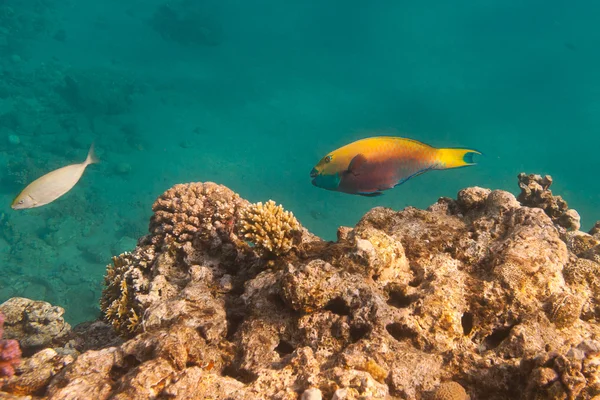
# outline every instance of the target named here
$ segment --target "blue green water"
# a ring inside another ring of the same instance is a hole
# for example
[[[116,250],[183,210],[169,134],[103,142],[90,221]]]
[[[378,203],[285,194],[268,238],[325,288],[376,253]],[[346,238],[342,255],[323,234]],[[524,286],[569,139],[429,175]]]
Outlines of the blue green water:
[[[0,303],[15,295],[45,300],[66,308],[68,321],[75,323],[94,318],[106,264],[111,256],[133,248],[136,239],[146,233],[153,200],[173,184],[194,181],[212,181],[224,184],[251,201],[275,200],[294,212],[302,224],[325,239],[333,239],[338,225],[353,226],[365,211],[379,205],[400,209],[410,205],[425,208],[442,196],[453,197],[460,188],[476,185],[518,192],[515,176],[520,172],[551,174],[556,182],[552,188],[580,212],[585,230],[600,218],[600,188],[598,152],[600,148],[600,32],[597,28],[598,4],[589,0],[573,3],[511,0],[402,2],[398,1],[210,1],[106,0],[99,2],[44,0],[4,0],[0,6]],[[325,153],[359,138],[383,133],[407,136],[438,147],[469,147],[486,153],[477,167],[427,173],[375,199],[324,191],[310,185],[309,171]],[[56,168],[83,160],[93,140],[102,163],[90,166],[76,188],[46,207],[16,212],[9,207],[12,200],[30,181]]]

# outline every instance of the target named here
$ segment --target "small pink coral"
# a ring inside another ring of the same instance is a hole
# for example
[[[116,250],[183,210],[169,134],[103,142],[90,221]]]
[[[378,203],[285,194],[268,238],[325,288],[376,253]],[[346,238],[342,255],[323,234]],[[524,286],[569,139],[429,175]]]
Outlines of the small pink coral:
[[[12,377],[15,372],[14,368],[21,362],[21,351],[19,344],[16,340],[2,339],[3,333],[3,327],[5,319],[4,315],[0,311],[0,377]]]

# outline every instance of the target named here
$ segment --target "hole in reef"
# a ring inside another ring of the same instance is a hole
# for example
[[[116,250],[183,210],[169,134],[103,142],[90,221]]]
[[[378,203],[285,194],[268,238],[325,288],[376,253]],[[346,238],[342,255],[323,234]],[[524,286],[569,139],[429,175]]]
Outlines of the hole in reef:
[[[408,339],[413,339],[417,337],[416,333],[403,324],[397,323],[387,324],[386,329],[390,335],[396,339],[396,340],[401,341]]]
[[[387,303],[389,305],[398,308],[405,308],[409,306],[413,301],[413,297],[407,295],[401,290],[393,290],[389,292],[389,297]]]
[[[110,378],[114,381],[116,381],[131,370],[140,364],[136,357],[132,355],[127,355],[129,356],[124,357],[122,365],[118,366],[114,364],[109,373]]]
[[[227,376],[232,378],[245,384],[249,384],[258,379],[256,375],[248,371],[242,370],[238,370],[234,365],[230,364],[223,369],[223,376]]]
[[[233,315],[233,314],[228,316],[227,321],[227,328],[226,339],[230,341],[234,338],[233,337],[237,331],[244,320],[244,317],[240,315]]]
[[[354,325],[350,327],[350,335],[352,342],[353,343],[357,342],[366,336],[371,330],[369,326],[367,325]]]
[[[407,284],[412,287],[416,287],[420,286],[424,279],[424,277],[422,273],[417,275]]]
[[[465,312],[462,316],[461,319],[461,323],[463,330],[463,334],[468,336],[471,332],[473,328],[473,314],[469,312]]]
[[[328,302],[324,309],[341,316],[349,316],[351,311],[349,306],[345,302],[342,298],[338,297],[333,299]]]
[[[280,357],[284,357],[286,355],[290,354],[294,351],[294,347],[288,342],[284,340],[280,340],[280,341],[275,350],[279,355]]]
[[[282,297],[278,294],[276,293],[272,293],[267,296],[267,300],[275,305],[280,308],[286,308],[286,304]]]
[[[493,349],[497,347],[508,337],[513,326],[504,326],[506,327],[501,327],[494,330],[491,334],[484,338],[483,343],[486,350]]]

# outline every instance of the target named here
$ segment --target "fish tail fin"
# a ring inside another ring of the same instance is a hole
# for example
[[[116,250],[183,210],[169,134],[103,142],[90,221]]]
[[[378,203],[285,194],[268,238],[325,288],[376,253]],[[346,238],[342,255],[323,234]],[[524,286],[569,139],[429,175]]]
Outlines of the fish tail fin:
[[[437,160],[439,164],[439,169],[443,169],[456,168],[475,165],[477,164],[473,161],[473,156],[476,154],[481,155],[482,153],[478,151],[471,149],[442,148],[438,150]]]
[[[85,163],[87,165],[92,164],[99,163],[99,159],[98,158],[96,155],[94,148],[94,143],[91,144]]]

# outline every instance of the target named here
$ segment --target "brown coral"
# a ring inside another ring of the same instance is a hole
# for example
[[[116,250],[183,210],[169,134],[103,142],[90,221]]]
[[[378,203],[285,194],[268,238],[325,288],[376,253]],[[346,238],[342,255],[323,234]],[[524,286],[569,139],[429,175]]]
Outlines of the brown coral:
[[[298,243],[301,231],[301,226],[294,216],[292,212],[284,210],[282,206],[277,204],[274,201],[270,200],[264,204],[261,202],[249,205],[241,211],[238,225],[238,229],[240,236],[251,242],[261,251],[269,255],[280,256],[287,253]]]
[[[470,400],[470,398],[463,387],[457,382],[449,381],[441,384],[437,390],[436,390],[432,400]]]
[[[518,176],[519,184],[521,191],[517,199],[525,206],[541,208],[558,226],[568,230],[578,230],[580,227],[580,216],[575,210],[569,209],[566,201],[560,196],[553,195],[551,190],[549,189],[553,182],[552,177],[548,175],[542,177],[541,175],[520,173]]]
[[[589,234],[596,237],[600,240],[600,221],[597,221],[594,226],[593,226],[589,232]]]
[[[235,220],[237,210],[248,204],[235,193],[223,186],[209,182],[202,183],[178,184],[168,190],[156,200],[152,208],[154,212],[150,224],[150,231],[153,236],[153,242],[161,245],[174,241],[180,243],[191,241],[197,233],[206,235],[217,230],[231,231]]]
[[[239,209],[248,203],[226,187],[209,182],[176,185],[158,198],[153,206],[154,213],[150,221],[150,235],[141,239],[137,248],[131,253],[125,253],[113,258],[113,264],[108,266],[101,301],[101,308],[105,318],[123,337],[130,337],[142,330],[142,316],[150,306],[160,300],[165,300],[174,296],[191,281],[202,277],[218,266],[234,268],[239,259],[249,256],[249,249],[232,233]],[[222,273],[212,277],[218,281],[222,278]],[[179,263],[178,259],[184,259],[186,263]]]

